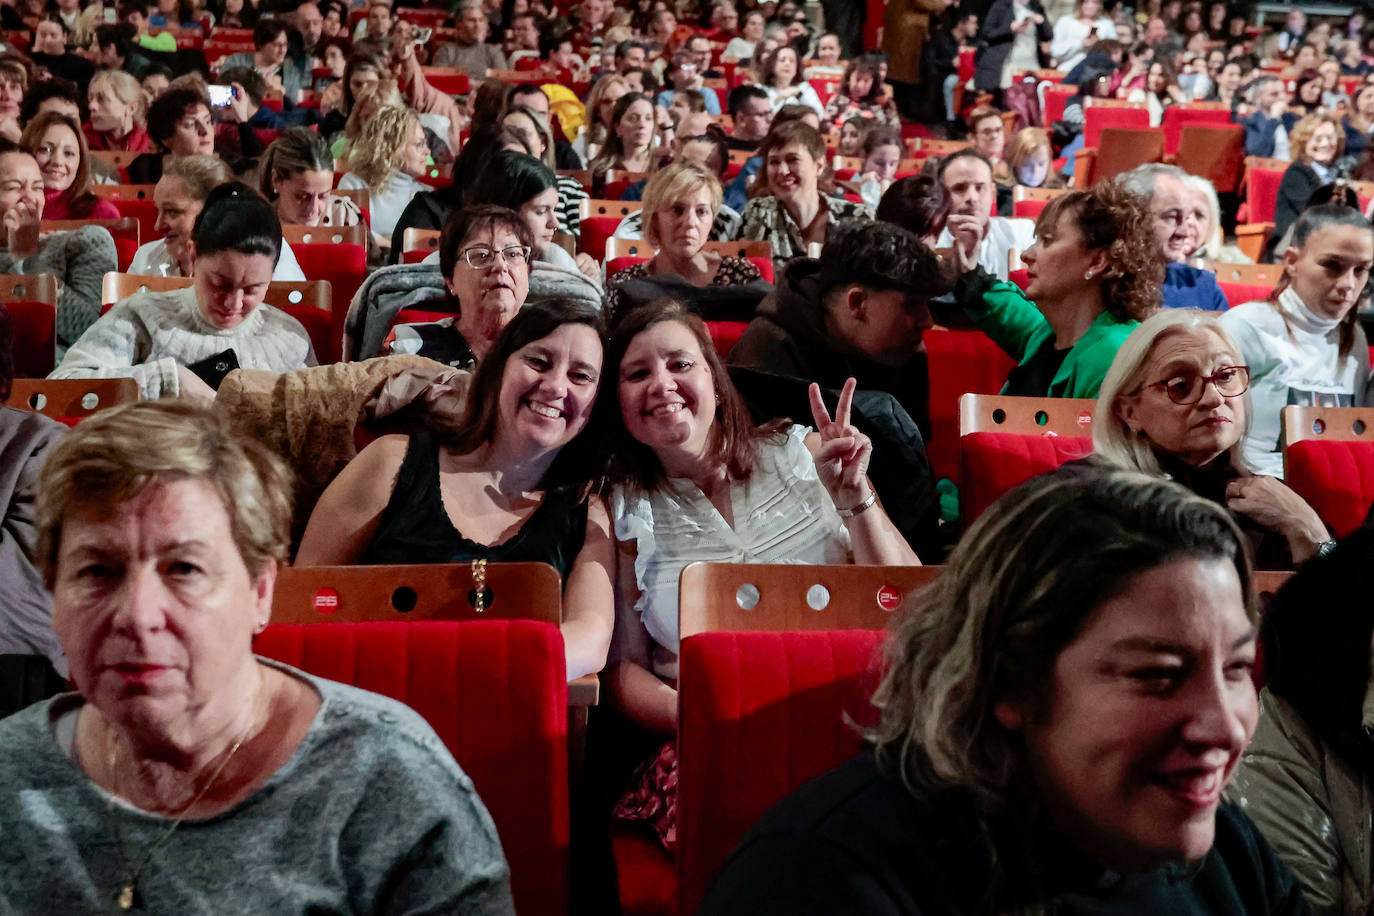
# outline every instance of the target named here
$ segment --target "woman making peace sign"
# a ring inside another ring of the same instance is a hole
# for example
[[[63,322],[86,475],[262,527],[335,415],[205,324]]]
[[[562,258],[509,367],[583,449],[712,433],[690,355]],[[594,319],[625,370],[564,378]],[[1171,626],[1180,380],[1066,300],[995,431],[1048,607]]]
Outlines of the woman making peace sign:
[[[617,326],[608,349],[604,377],[616,385],[602,385],[599,408],[620,411],[619,440],[609,445],[613,458],[610,506],[620,556],[616,619],[609,670],[609,686],[618,709],[637,727],[671,740],[677,731],[678,581],[682,568],[695,561],[822,564],[919,565],[920,561],[882,509],[866,476],[872,445],[850,422],[855,380],[845,383],[833,420],[824,407],[818,386],[810,386],[815,433],[781,420],[755,428],[745,404],[729,380],[702,321],[680,304],[665,300],[632,310]],[[673,842],[672,810],[657,792],[670,778],[674,755],[668,745],[620,810],[623,816],[650,819],[668,846]]]

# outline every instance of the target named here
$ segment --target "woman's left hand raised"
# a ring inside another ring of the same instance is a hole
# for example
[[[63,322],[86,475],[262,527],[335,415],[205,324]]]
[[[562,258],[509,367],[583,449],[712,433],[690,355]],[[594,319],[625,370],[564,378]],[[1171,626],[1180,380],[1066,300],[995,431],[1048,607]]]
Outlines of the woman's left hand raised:
[[[824,404],[819,385],[814,382],[808,387],[813,417],[821,443],[819,451],[815,453],[814,459],[818,475],[838,509],[851,509],[864,502],[871,495],[866,476],[872,450],[871,440],[850,423],[853,398],[857,381],[851,377],[845,383],[841,391],[833,420]]]

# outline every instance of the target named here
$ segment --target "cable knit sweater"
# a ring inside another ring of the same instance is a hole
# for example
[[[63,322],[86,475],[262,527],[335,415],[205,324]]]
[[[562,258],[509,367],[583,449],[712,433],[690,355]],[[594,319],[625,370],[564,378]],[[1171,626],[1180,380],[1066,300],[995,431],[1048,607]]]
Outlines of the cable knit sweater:
[[[61,282],[56,322],[56,329],[59,351],[81,337],[100,314],[102,281],[105,273],[117,270],[116,250],[110,233],[101,226],[88,226],[75,230],[54,233],[43,240],[38,252],[30,257],[16,260],[6,252],[0,250],[0,273],[23,275],[51,274]]]
[[[228,330],[220,330],[207,323],[200,313],[194,287],[164,292],[142,291],[118,303],[104,315],[74,344],[50,378],[94,378],[133,377],[138,383],[143,397],[179,396],[179,366],[191,364],[228,349],[235,350],[240,368],[282,372],[316,365],[308,333],[297,320],[270,305],[259,305],[240,325]]]

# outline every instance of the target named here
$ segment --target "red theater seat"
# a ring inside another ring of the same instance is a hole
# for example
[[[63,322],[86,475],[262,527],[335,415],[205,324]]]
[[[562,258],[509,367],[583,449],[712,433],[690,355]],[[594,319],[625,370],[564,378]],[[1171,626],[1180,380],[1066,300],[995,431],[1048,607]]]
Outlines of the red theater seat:
[[[807,781],[821,775],[860,752],[860,736],[849,720],[872,723],[868,698],[878,681],[879,648],[885,635],[881,629],[801,632],[700,633],[681,643],[681,765],[679,787],[679,855],[681,913],[696,913],[710,880],[745,833],[771,806]]]
[[[516,907],[521,913],[560,914],[568,909],[569,793],[567,745],[567,691],[562,638],[556,625],[537,621],[491,620],[471,622],[435,622],[321,623],[271,626],[256,640],[255,651],[320,676],[389,696],[414,708],[432,726],[471,779],[496,824],[511,871]]]
[[[937,328],[924,333],[929,369],[929,410],[932,432],[931,441],[927,443],[927,454],[937,479],[947,478],[958,484],[960,478],[959,455],[959,399],[964,393],[997,394],[1016,362],[982,332]]]
[[[1084,457],[1092,452],[1091,437],[1038,436],[1009,433],[979,432],[961,436],[961,513],[965,528],[1007,491],[1037,475],[1052,470],[1069,461]]]
[[[1290,487],[1308,502],[1337,537],[1343,537],[1360,526],[1374,503],[1374,442],[1303,440],[1289,446],[1286,453],[1287,481]]]

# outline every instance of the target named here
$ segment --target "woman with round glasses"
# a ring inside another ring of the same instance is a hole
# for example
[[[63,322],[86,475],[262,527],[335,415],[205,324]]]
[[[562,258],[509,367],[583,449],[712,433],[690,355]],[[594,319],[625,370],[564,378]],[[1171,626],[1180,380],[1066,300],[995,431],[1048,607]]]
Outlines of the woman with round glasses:
[[[1141,323],[1122,344],[1101,386],[1093,425],[1095,461],[1169,478],[1230,509],[1254,543],[1259,568],[1287,567],[1305,560],[1331,539],[1315,510],[1277,478],[1254,474],[1241,452],[1242,437],[1247,424],[1246,399],[1251,374],[1235,342],[1214,316],[1191,310],[1162,310]]]
[[[462,369],[472,369],[490,352],[503,329],[524,305],[529,292],[529,275],[533,236],[527,222],[513,210],[492,205],[473,205],[457,212],[445,225],[440,238],[440,265],[455,316],[435,322],[396,325],[384,348],[389,353],[413,353]]]
[[[1282,478],[1284,472],[1280,438],[1282,408],[1288,405],[1364,406],[1370,374],[1365,336],[1356,314],[1374,263],[1374,228],[1357,210],[1341,205],[1322,205],[1305,210],[1294,223],[1291,240],[1282,257],[1283,276],[1267,300],[1243,304],[1220,315],[1220,322],[1238,343],[1243,362],[1251,368],[1251,420],[1243,442],[1243,457],[1256,472]]]

